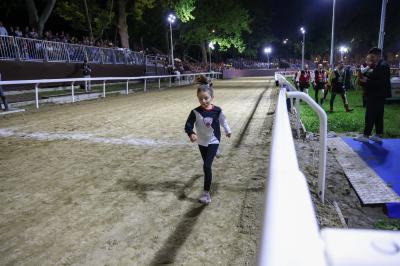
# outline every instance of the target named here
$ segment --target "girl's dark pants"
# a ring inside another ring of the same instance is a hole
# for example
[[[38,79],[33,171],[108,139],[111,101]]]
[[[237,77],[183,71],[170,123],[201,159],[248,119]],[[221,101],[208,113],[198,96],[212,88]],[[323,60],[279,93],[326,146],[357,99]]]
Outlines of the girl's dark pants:
[[[219,146],[219,144],[209,144],[208,147],[203,146],[199,145],[199,149],[204,163],[203,165],[204,175],[204,190],[206,191],[210,191],[210,188],[212,180],[212,164],[217,151]]]

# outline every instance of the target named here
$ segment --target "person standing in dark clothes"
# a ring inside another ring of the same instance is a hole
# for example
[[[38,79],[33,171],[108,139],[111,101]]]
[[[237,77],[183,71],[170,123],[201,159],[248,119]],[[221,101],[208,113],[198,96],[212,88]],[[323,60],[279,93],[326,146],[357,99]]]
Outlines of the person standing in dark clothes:
[[[390,70],[389,66],[381,57],[381,49],[377,48],[373,48],[368,52],[368,57],[370,61],[369,65],[372,67],[372,71],[368,77],[364,77],[362,81],[365,83],[366,103],[365,124],[364,133],[353,140],[364,142],[368,142],[371,140],[378,143],[382,143],[382,138],[384,125],[383,123],[385,98],[391,97]],[[370,136],[375,125],[376,134],[370,137]]]
[[[91,69],[88,63],[87,59],[85,59],[83,64],[81,66],[82,73],[85,79],[86,78],[90,78],[91,76]],[[90,92],[91,90],[91,81],[89,80],[85,80],[87,81],[84,81],[85,90],[86,92]]]
[[[346,91],[349,89],[350,85],[349,78],[350,80],[350,71],[344,67],[344,63],[340,62],[338,66],[332,73],[332,78],[331,83],[332,89],[331,93],[330,106],[329,112],[333,112],[333,106],[336,95],[338,94],[341,96],[344,106],[346,112],[350,112],[354,109],[350,109],[349,106],[347,98]]]
[[[2,86],[0,84],[0,98],[2,99],[4,107],[4,110],[7,111],[9,110],[8,104],[5,96],[3,90]],[[1,72],[0,75],[0,81],[2,80],[1,77]]]

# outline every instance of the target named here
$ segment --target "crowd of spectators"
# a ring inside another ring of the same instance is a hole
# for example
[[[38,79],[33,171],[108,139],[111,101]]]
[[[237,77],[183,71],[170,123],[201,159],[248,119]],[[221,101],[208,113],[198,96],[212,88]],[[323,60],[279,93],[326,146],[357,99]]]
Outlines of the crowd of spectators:
[[[11,26],[7,29],[0,20],[0,36],[10,36],[27,38],[34,39],[41,39],[46,41],[61,42],[75,44],[108,48],[118,47],[118,45],[108,40],[101,39],[97,40],[93,38],[86,36],[79,38],[75,36],[71,36],[70,34],[63,31],[58,32],[54,32],[51,30],[44,30],[42,38],[39,38],[39,35],[37,31],[34,27],[30,27],[26,26],[23,30],[18,26]]]

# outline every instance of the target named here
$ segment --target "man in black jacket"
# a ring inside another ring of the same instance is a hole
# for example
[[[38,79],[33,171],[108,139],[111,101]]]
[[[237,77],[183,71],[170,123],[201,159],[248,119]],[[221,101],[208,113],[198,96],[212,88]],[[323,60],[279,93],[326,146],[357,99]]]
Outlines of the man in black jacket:
[[[361,81],[365,84],[366,104],[365,123],[364,134],[353,139],[363,142],[369,142],[369,139],[378,143],[382,143],[384,110],[384,106],[385,98],[391,97],[390,70],[389,66],[381,57],[381,49],[377,48],[373,48],[368,52],[368,57],[371,62],[369,62],[372,67],[372,72],[368,77],[364,77]],[[370,137],[370,136],[375,125],[376,134]]]

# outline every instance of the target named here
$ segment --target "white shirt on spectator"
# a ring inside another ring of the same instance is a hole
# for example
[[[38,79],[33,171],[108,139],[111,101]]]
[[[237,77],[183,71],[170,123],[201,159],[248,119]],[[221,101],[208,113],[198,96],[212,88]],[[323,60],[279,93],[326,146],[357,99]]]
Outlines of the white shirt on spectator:
[[[8,32],[4,26],[0,26],[0,36],[8,36]]]

